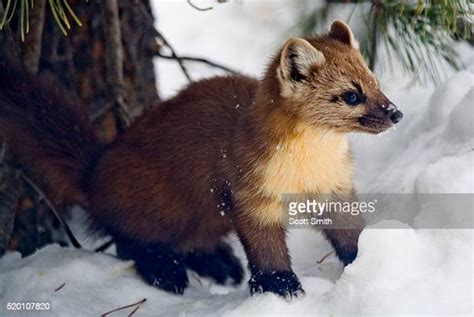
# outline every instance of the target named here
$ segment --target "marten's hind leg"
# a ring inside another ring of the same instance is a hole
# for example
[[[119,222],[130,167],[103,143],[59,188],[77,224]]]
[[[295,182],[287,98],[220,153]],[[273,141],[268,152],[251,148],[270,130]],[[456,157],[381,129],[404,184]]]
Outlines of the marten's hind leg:
[[[205,251],[197,249],[194,249],[185,255],[185,262],[187,267],[200,275],[200,276],[212,278],[217,284],[224,284],[229,280],[231,280],[232,284],[237,285],[241,283],[244,275],[244,271],[241,262],[234,254],[230,245],[224,242],[220,242],[213,251]]]
[[[188,285],[188,279],[183,255],[176,252],[167,244],[155,243],[145,243],[122,237],[114,237],[117,248],[117,254],[120,258],[134,260],[138,272],[146,282],[163,290],[177,294],[182,294]]]

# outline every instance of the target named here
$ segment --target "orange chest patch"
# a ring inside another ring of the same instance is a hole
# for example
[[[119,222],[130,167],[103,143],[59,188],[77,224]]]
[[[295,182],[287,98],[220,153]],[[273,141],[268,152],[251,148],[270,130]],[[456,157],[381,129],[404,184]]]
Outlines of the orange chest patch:
[[[283,193],[316,193],[347,192],[351,190],[352,186],[353,167],[349,154],[349,145],[344,135],[325,130],[299,125],[297,129],[295,135],[277,146],[270,158],[262,167],[260,172],[263,177],[261,192],[267,197],[271,197],[280,200]]]

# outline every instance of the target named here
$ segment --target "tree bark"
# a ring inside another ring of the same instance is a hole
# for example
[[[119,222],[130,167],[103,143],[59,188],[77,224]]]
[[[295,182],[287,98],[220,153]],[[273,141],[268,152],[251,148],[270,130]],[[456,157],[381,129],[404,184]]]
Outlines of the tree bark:
[[[105,40],[106,81],[110,92],[110,99],[111,108],[115,109],[116,120],[118,121],[120,131],[123,130],[131,123],[131,120],[128,109],[125,104],[125,98],[124,93],[125,87],[123,71],[123,64],[124,56],[122,44],[122,33],[120,25],[120,20],[117,0],[101,0],[102,17],[104,22]]]
[[[3,255],[8,246],[14,225],[15,213],[17,207],[20,194],[21,183],[18,175],[18,171],[11,166],[6,144],[0,141],[0,256]]]
[[[82,27],[77,26],[71,19],[72,28],[66,37],[60,32],[45,0],[34,0],[35,8],[30,13],[30,33],[26,34],[25,42],[20,42],[17,22],[14,18],[9,25],[8,32],[0,31],[0,53],[17,56],[28,71],[34,73],[53,83],[73,100],[89,114],[99,140],[104,144],[112,142],[120,132],[120,128],[125,126],[116,115],[117,109],[121,111],[126,108],[131,120],[160,101],[157,92],[153,59],[157,49],[156,32],[149,0],[111,0],[93,1],[71,0],[71,7],[82,23]],[[18,250],[25,255],[54,240],[52,232],[60,226],[31,187],[14,177],[13,170],[0,162],[0,252],[6,248]],[[18,204],[14,221],[13,234],[9,238],[15,209]],[[63,244],[64,235],[60,236],[60,241],[54,241]],[[46,228],[46,232],[38,230],[40,226]],[[19,193],[13,190],[19,188]]]
[[[25,42],[23,46],[22,57],[24,67],[31,73],[36,74],[38,70],[41,52],[42,38],[44,23],[46,0],[34,0],[34,6],[29,14],[30,23],[33,27],[28,35],[25,39]]]

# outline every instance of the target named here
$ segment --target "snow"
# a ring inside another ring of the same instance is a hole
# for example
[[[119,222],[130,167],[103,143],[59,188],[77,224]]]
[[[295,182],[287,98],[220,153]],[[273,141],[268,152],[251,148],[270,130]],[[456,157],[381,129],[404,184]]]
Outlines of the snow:
[[[181,297],[154,289],[140,280],[132,268],[132,263],[121,261],[107,254],[49,246],[24,259],[16,253],[9,253],[0,260],[0,316],[42,316],[39,312],[9,312],[5,310],[6,302],[45,301],[52,303],[52,309],[43,316],[97,316],[109,310],[148,298],[138,311],[136,316],[178,315],[182,316],[313,315],[335,316],[346,315],[449,315],[472,316],[474,311],[473,286],[473,229],[416,229],[397,221],[387,219],[363,231],[359,243],[359,254],[355,262],[344,269],[334,255],[330,255],[321,263],[316,262],[333,250],[318,232],[300,229],[290,231],[288,242],[295,269],[307,293],[305,298],[287,302],[270,293],[250,297],[244,284],[237,288],[216,285],[190,272],[191,285]],[[474,138],[473,125],[474,53],[471,47],[459,46],[466,70],[451,74],[440,86],[414,87],[408,90],[406,76],[397,72],[383,75],[381,82],[387,94],[405,114],[404,120],[393,130],[380,136],[358,135],[351,136],[357,170],[357,188],[359,192],[376,193],[474,193]],[[199,13],[184,2],[155,1],[154,6],[159,18],[159,26],[180,54],[207,57],[250,74],[259,75],[273,50],[287,37],[296,12],[286,1],[235,1],[220,5],[210,1],[195,1],[200,6],[214,5],[214,10]],[[164,96],[170,96],[187,82],[171,61],[160,61],[158,65],[159,87]],[[216,73],[205,65],[193,65],[188,68],[195,79]],[[230,240],[238,255],[245,261],[245,257],[236,237],[231,235]],[[429,209],[422,208],[418,220],[432,217]],[[111,316],[127,316],[133,308],[115,313]],[[455,216],[445,213],[443,219],[449,220]],[[64,287],[54,292],[64,282]],[[81,227],[74,226],[76,233]]]

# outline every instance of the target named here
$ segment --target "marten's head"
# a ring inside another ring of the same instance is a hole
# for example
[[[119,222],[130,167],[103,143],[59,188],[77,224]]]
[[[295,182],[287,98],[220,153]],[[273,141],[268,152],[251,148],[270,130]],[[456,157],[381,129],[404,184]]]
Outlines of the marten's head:
[[[282,105],[288,113],[311,124],[343,132],[359,131],[373,133],[378,133],[387,129],[401,120],[403,115],[387,97],[382,93],[377,80],[364,61],[356,41],[351,30],[343,21],[335,20],[327,34],[308,39],[292,38],[286,42],[269,70],[279,83],[279,94],[283,99]]]

